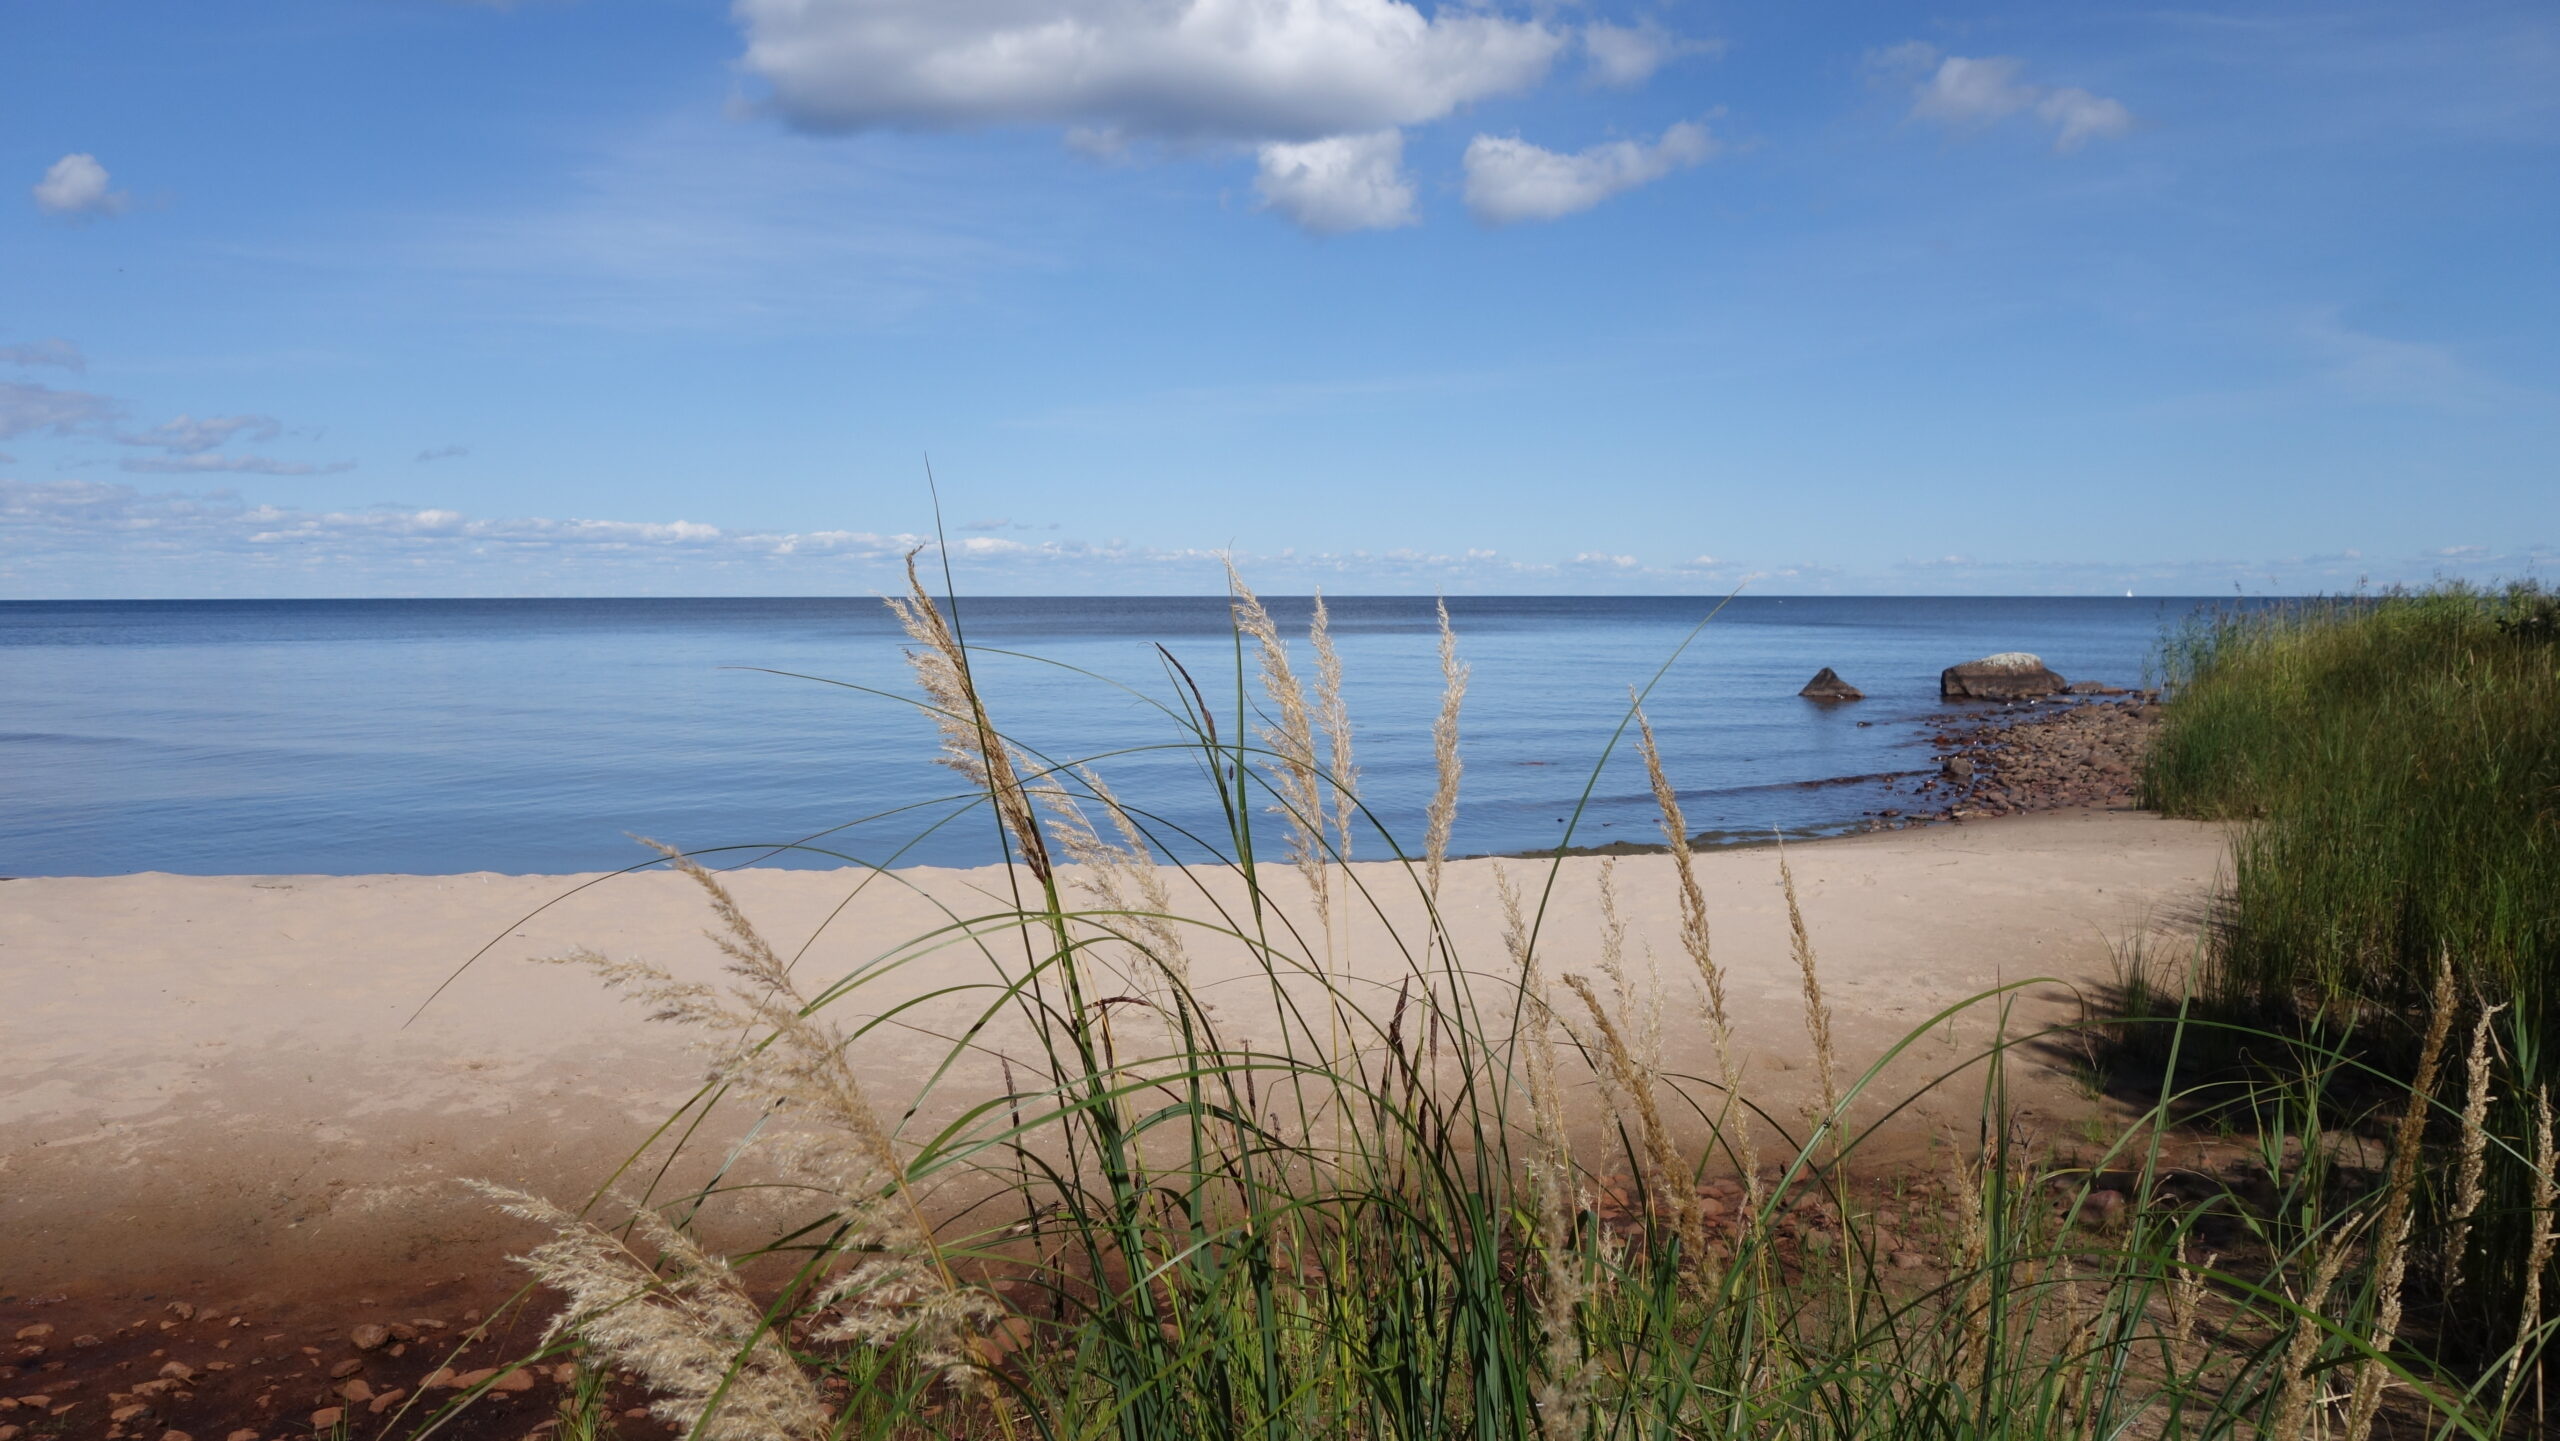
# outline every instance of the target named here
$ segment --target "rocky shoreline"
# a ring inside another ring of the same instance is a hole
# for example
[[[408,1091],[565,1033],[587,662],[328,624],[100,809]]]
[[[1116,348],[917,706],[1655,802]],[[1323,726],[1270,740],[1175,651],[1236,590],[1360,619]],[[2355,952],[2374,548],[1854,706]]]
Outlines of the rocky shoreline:
[[[2131,805],[2138,801],[2144,760],[2163,713],[2155,692],[2136,692],[2117,697],[2022,702],[1990,713],[1949,714],[1933,718],[1932,746],[1939,754],[1938,772],[1913,788],[1922,802],[1903,816],[1880,811],[1879,822],[1961,821],[2073,807]]]

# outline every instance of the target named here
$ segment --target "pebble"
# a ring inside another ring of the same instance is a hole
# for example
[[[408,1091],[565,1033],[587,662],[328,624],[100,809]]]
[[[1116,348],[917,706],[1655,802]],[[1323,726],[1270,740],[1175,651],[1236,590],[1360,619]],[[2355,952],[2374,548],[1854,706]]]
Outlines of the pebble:
[[[334,1364],[328,1371],[329,1377],[334,1380],[341,1380],[356,1375],[363,1367],[363,1360],[350,1356]]]
[[[310,1415],[310,1425],[316,1430],[326,1430],[337,1425],[344,1415],[344,1407],[330,1407],[316,1410]]]
[[[54,1327],[49,1324],[39,1323],[24,1327],[16,1332],[16,1340],[30,1342],[41,1341],[53,1335]]]
[[[242,1428],[229,1433],[224,1441],[260,1441],[260,1434],[254,1429]]]
[[[386,1326],[368,1323],[354,1327],[349,1338],[358,1351],[370,1351],[384,1346],[391,1338],[391,1330]]]

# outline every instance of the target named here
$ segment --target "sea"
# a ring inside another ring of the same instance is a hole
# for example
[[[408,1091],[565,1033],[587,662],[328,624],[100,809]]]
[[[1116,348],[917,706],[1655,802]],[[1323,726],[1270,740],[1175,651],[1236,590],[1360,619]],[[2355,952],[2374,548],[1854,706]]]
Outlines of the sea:
[[[967,865],[998,858],[995,824],[946,766],[905,662],[906,640],[877,598],[0,601],[0,875],[585,873],[645,862],[641,836],[696,851],[715,865]],[[1934,767],[1929,741],[1941,668],[1997,651],[2030,650],[2069,678],[2143,685],[2165,635],[2224,598],[1451,597],[1447,602],[1469,677],[1461,723],[1464,777],[1452,851],[1470,855],[1659,840],[1656,813],[1624,719],[1639,690],[1691,826],[1710,843],[1834,835],[1916,807],[1910,786]],[[1259,684],[1221,597],[963,597],[957,612],[993,722],[1042,765],[1090,765],[1178,859],[1226,849],[1227,819],[1189,717],[1205,701],[1225,742],[1263,722]],[[1431,731],[1442,693],[1433,602],[1429,597],[1328,597],[1366,818],[1354,831],[1354,858],[1419,853],[1435,770]],[[1826,665],[1866,692],[1864,701],[1823,706],[1795,693]],[[1305,597],[1269,602],[1310,679]],[[1269,854],[1277,817],[1253,815]]]

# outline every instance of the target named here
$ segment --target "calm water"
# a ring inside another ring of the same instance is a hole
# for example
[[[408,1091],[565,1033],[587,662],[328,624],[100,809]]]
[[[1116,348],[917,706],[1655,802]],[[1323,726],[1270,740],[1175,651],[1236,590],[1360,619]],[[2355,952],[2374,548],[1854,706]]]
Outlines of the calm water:
[[[941,825],[956,777],[936,765],[930,721],[893,699],[740,667],[764,667],[909,693],[899,636],[875,599],[790,599],[0,603],[0,874],[560,872],[614,867],[638,858],[634,833],[691,847],[774,844],[843,826],[825,843],[868,862],[973,863],[993,857],[984,813]],[[2067,676],[2136,685],[2163,629],[2206,602],[2147,598],[1757,598],[1737,599],[1672,669],[1648,704],[1694,827],[1744,835],[1835,831],[1896,800],[1879,782],[1812,783],[1924,769],[1939,668],[1997,650],[2030,649]],[[1671,598],[1458,598],[1449,602],[1473,676],[1464,724],[1468,767],[1456,848],[1471,853],[1554,845],[1625,703],[1714,602]],[[996,719],[1054,760],[1094,756],[1117,791],[1179,825],[1215,829],[1215,804],[1194,753],[1140,750],[1178,738],[1150,701],[1173,698],[1154,644],[1162,642],[1231,713],[1235,662],[1223,602],[1214,598],[1012,598],[963,601],[972,644],[1037,654],[1052,665],[990,654],[980,672]],[[1357,597],[1332,602],[1368,803],[1418,848],[1439,687],[1429,600]],[[1655,838],[1640,770],[1624,755],[1603,773],[1576,843]],[[1871,699],[1826,709],[1793,694],[1822,665],[1834,666]],[[1283,624],[1303,627],[1305,603],[1273,603]],[[1136,696],[1063,666],[1123,681]]]

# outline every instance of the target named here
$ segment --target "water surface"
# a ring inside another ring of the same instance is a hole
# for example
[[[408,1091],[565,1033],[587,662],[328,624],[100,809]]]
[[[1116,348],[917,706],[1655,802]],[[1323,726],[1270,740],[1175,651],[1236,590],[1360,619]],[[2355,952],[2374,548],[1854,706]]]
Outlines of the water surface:
[[[868,862],[966,864],[993,858],[985,813],[954,817],[930,721],[909,706],[846,685],[911,694],[898,630],[872,598],[0,602],[0,874],[562,872],[610,868],[636,859],[635,833],[691,847],[782,843],[834,830],[822,844]],[[2067,676],[2137,684],[2164,628],[2211,601],[2125,598],[1742,598],[1727,606],[1662,678],[1647,705],[1694,828],[1724,835],[1827,834],[1909,801],[1880,781],[1814,783],[1923,770],[1940,668],[1998,650],[2033,650]],[[1180,660],[1233,729],[1236,653],[1220,598],[964,598],[961,614],[996,720],[1054,761],[1093,757],[1114,787],[1176,828],[1219,829],[1215,797],[1159,706],[1177,698],[1157,644]],[[1465,597],[1449,601],[1472,677],[1464,723],[1467,770],[1455,848],[1476,853],[1554,845],[1623,713],[1628,686],[1648,683],[1715,599]],[[1333,598],[1366,801],[1409,849],[1419,847],[1440,686],[1430,599]],[[1601,774],[1574,841],[1656,838],[1641,774],[1628,747]],[[1826,664],[1867,692],[1862,704],[1816,706],[1793,692]],[[1303,632],[1306,602],[1274,600],[1282,626]],[[1364,834],[1360,854],[1386,855],[1387,840]]]

